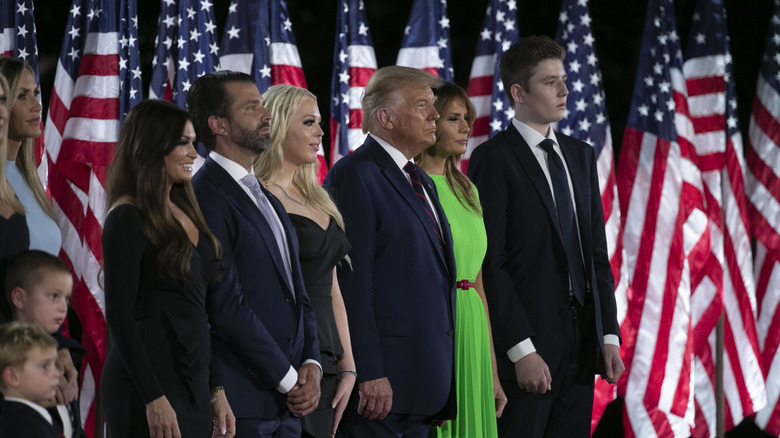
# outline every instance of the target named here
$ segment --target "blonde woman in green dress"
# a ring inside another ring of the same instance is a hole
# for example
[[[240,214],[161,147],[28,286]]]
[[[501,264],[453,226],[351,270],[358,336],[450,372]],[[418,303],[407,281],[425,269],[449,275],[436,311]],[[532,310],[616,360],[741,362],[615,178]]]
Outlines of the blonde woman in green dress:
[[[415,158],[415,162],[431,177],[436,186],[441,204],[452,229],[458,281],[457,285],[455,335],[457,410],[457,419],[431,431],[431,436],[448,437],[478,437],[489,438],[497,436],[496,417],[500,417],[507,400],[498,378],[487,304],[483,288],[481,269],[487,246],[487,239],[478,194],[475,186],[459,169],[459,159],[466,151],[468,140],[475,114],[474,108],[463,89],[455,84],[447,83],[436,91],[436,108],[441,117],[437,122],[436,143]]]

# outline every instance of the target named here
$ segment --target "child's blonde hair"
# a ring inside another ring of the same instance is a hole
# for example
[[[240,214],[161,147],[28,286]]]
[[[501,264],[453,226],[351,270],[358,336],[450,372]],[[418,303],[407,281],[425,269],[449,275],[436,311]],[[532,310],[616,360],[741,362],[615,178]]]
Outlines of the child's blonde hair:
[[[0,326],[0,375],[7,367],[22,368],[27,360],[29,352],[35,348],[47,349],[52,348],[56,349],[58,344],[56,340],[40,326],[33,324],[18,322],[10,322]],[[0,377],[0,389],[5,389],[6,385],[4,380]]]

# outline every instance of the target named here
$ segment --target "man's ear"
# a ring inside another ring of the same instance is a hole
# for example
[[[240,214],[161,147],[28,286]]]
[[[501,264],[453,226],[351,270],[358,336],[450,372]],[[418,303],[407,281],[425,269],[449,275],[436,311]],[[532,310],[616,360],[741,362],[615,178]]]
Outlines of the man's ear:
[[[27,296],[26,292],[20,287],[17,287],[11,290],[11,300],[15,308],[21,310],[25,308]]]
[[[510,93],[513,100],[517,103],[524,104],[526,100],[526,92],[521,85],[515,83],[510,86]]]
[[[227,126],[226,119],[213,115],[208,118],[207,123],[209,129],[217,136],[222,135],[227,135]]]
[[[388,130],[393,130],[394,120],[393,114],[391,110],[387,108],[381,108],[376,111],[377,120],[379,124],[383,129]]]

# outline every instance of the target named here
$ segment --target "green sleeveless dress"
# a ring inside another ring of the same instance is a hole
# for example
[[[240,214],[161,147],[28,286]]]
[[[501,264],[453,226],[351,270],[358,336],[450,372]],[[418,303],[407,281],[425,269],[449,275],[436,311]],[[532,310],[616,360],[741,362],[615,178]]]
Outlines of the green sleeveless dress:
[[[457,417],[442,428],[432,428],[431,437],[492,438],[497,436],[497,428],[493,389],[489,334],[486,314],[482,301],[474,287],[464,290],[460,288],[456,291],[455,347],[455,364],[457,399]],[[429,175],[435,183],[441,204],[451,228],[454,244],[454,253],[458,281],[466,280],[473,283],[480,271],[487,247],[487,238],[482,216],[464,207],[450,188],[443,175]]]

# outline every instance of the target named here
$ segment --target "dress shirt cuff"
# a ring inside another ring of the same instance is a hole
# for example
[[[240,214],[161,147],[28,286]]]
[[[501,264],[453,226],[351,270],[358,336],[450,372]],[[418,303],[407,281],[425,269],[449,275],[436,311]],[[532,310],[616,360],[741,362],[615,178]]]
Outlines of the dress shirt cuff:
[[[536,352],[536,350],[530,338],[525,339],[508,350],[507,354],[511,362],[516,362],[527,355]]]
[[[297,372],[291,365],[287,373],[278,385],[277,390],[281,393],[285,394],[289,392],[294,386],[297,382],[298,376]]]
[[[611,334],[605,334],[603,340],[604,344],[608,344],[617,346],[618,348],[620,347],[620,343],[619,338],[617,335]]]

